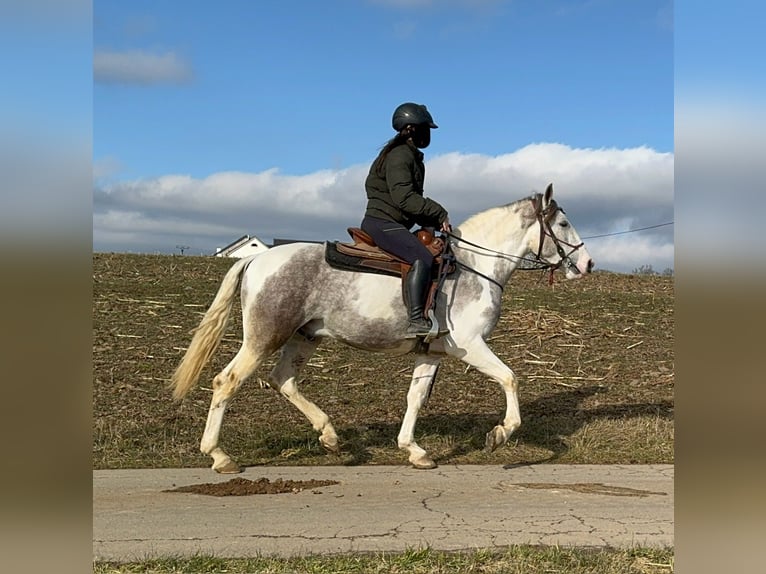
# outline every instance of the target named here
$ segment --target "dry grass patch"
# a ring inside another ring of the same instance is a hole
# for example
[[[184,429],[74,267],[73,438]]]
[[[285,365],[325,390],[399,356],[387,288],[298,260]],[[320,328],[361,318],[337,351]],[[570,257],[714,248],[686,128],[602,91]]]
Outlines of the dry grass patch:
[[[483,453],[484,437],[505,411],[504,397],[498,385],[457,360],[444,360],[430,401],[421,412],[415,436],[441,463],[498,464],[542,462],[668,463],[673,461],[674,295],[673,278],[596,273],[579,281],[548,284],[543,275],[518,271],[505,290],[503,312],[488,345],[519,375],[522,425],[506,447],[491,454]],[[158,467],[204,467],[210,463],[197,449],[209,406],[211,378],[234,356],[240,344],[241,320],[237,311],[216,355],[204,373],[200,385],[180,404],[174,404],[166,386],[188,343],[191,334],[214,295],[232,260],[208,257],[95,254],[93,262],[93,459],[95,468]],[[343,450],[339,456],[325,454],[307,420],[277,393],[249,381],[233,401],[222,426],[222,445],[240,464],[403,464],[407,458],[395,447],[412,367],[412,356],[397,357],[361,352],[330,341],[322,346],[302,373],[301,390],[329,414],[338,432]],[[272,361],[259,370],[257,377],[266,378]]]
[[[582,464],[609,464],[617,452],[624,463],[649,464],[659,461],[673,461],[674,428],[673,421],[658,415],[644,415],[635,417],[614,420],[604,419],[597,419],[586,424],[570,436],[564,439],[568,448],[566,453],[560,458],[558,462],[568,462],[573,459]],[[609,453],[606,462],[602,453]]]

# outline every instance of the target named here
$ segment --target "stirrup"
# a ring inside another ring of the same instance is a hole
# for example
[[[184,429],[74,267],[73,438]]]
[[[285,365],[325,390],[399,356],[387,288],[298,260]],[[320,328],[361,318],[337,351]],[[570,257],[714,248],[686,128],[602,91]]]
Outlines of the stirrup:
[[[429,309],[427,314],[430,320],[430,326],[428,325],[426,320],[423,320],[422,329],[414,330],[414,326],[411,322],[408,326],[408,330],[405,334],[405,339],[421,338],[424,343],[428,343],[435,339],[449,334],[449,330],[445,328],[440,328],[438,321],[435,316],[433,310]],[[411,327],[413,327],[413,331],[409,331]]]
[[[445,328],[441,329],[437,319],[433,310],[434,309],[429,309],[427,313],[429,319],[431,323],[431,327],[428,333],[424,338],[424,342],[428,343],[432,340],[449,334],[449,330]]]
[[[428,325],[425,319],[423,319],[421,324],[417,324],[413,322],[409,322],[407,329],[405,333],[405,339],[412,339],[428,337],[430,334],[433,327]]]

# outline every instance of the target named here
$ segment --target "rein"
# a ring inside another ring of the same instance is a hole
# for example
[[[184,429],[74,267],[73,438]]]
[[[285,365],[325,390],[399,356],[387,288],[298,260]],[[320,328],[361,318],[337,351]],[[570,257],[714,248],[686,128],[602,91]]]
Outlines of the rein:
[[[487,280],[500,288],[501,292],[504,290],[504,285],[492,278],[482,273],[477,270],[466,265],[456,261],[456,265],[466,270],[470,271],[479,276]]]
[[[483,250],[504,258],[523,260],[523,258],[490,249],[477,244],[457,236],[451,232],[447,231],[443,231],[442,233],[453,239]],[[491,277],[455,259],[455,264],[460,267],[477,275],[487,280],[500,288],[501,292],[505,289],[503,285]],[[451,242],[447,244],[451,246]]]

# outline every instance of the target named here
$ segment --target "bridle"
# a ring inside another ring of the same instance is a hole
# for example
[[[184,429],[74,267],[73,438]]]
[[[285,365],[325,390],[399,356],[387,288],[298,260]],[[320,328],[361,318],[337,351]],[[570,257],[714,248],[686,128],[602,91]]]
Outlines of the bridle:
[[[533,266],[520,268],[520,270],[531,270],[550,271],[549,283],[553,282],[553,272],[565,264],[572,271],[580,275],[580,271],[571,257],[585,242],[574,245],[558,238],[553,231],[551,223],[558,211],[565,215],[565,211],[552,199],[546,208],[542,209],[542,196],[539,194],[531,198],[535,209],[535,216],[541,229],[539,247],[534,259],[529,259],[491,249],[472,242],[456,235],[451,232],[442,232],[454,240],[475,247],[495,256],[517,261],[529,262]],[[555,263],[548,262],[542,256],[544,241],[546,236],[550,237],[553,242],[560,257],[559,261]],[[474,273],[488,280],[503,290],[504,286],[492,278],[456,260],[456,265]],[[563,247],[571,248],[568,253]]]
[[[555,200],[551,200],[546,208],[542,210],[542,200],[540,194],[531,199],[535,207],[535,214],[541,230],[539,245],[535,260],[543,265],[539,269],[550,269],[550,280],[552,283],[553,272],[562,267],[565,262],[569,270],[580,275],[580,271],[571,257],[578,249],[584,245],[582,241],[576,245],[569,243],[558,238],[553,231],[551,223],[557,212],[566,213],[563,209],[559,207]],[[542,252],[545,236],[551,237],[560,259],[557,263],[553,264],[546,261],[542,258]],[[567,253],[563,246],[569,247],[571,250]]]

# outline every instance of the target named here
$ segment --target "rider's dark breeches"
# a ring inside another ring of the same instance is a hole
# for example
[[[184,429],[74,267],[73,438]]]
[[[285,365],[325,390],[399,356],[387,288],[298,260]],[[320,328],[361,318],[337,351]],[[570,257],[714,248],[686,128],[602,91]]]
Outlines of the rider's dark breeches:
[[[370,235],[380,248],[397,256],[412,264],[417,260],[421,260],[425,266],[429,277],[433,261],[433,256],[417,237],[405,227],[398,223],[367,216],[361,222],[361,229]]]

